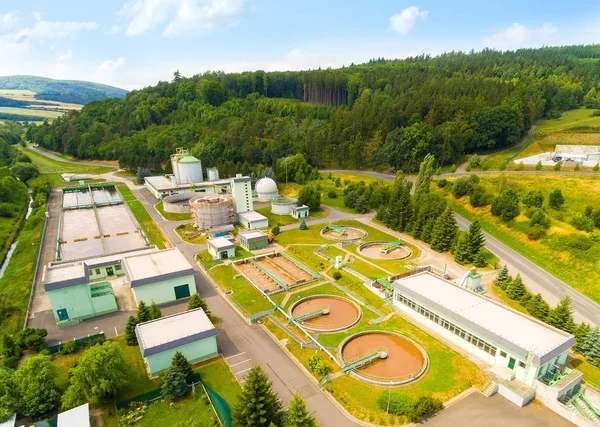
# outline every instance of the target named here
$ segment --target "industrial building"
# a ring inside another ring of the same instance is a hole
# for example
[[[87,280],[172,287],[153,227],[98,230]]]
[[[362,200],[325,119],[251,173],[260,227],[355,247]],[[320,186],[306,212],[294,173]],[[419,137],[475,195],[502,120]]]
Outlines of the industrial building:
[[[208,359],[218,355],[216,337],[218,333],[208,317],[201,308],[197,308],[147,322],[141,323],[136,326],[136,333],[141,353],[147,364],[151,376],[155,376],[161,371],[168,368],[175,353],[179,351],[192,363]]]
[[[53,262],[44,267],[42,282],[56,320],[59,327],[68,326],[81,320],[124,309],[133,309],[142,300],[149,304],[154,301],[158,304],[168,303],[196,293],[193,268],[176,248],[160,251],[153,247],[73,261]]]
[[[260,230],[268,228],[268,218],[254,211],[238,213],[238,222],[245,227],[251,230]]]
[[[298,219],[307,218],[309,215],[309,207],[305,205],[301,205],[301,206],[292,207],[291,210],[291,215],[293,218]]]
[[[499,392],[512,401],[522,406],[535,396],[535,382],[549,371],[559,369],[565,365],[570,347],[576,342],[573,336],[456,284],[428,271],[419,271],[393,281],[393,304],[406,314],[490,366],[495,374],[507,381],[500,385]],[[519,393],[511,393],[516,388],[520,389]]]
[[[209,254],[211,254],[214,260],[230,259],[235,257],[235,240],[224,237],[218,237],[210,239],[206,241]]]
[[[191,209],[192,218],[194,223],[194,227],[200,230],[208,230],[234,224],[237,219],[233,204],[233,200],[231,196],[225,194],[221,195],[213,194],[205,194],[203,195],[196,195],[189,200],[189,205],[188,209]]]
[[[251,251],[263,249],[268,246],[269,240],[267,235],[260,231],[252,231],[248,232],[239,232],[240,245],[245,249]]]
[[[274,198],[278,197],[279,194],[276,182],[272,179],[268,177],[265,177],[258,179],[255,185],[255,189],[257,196],[257,200],[260,202],[268,202]]]
[[[536,165],[540,161],[543,166],[554,166],[557,162],[561,162],[564,166],[573,166],[578,165],[586,167],[593,167],[600,162],[600,146],[582,145],[556,145],[554,152],[546,152],[519,159],[514,160],[515,164]]]

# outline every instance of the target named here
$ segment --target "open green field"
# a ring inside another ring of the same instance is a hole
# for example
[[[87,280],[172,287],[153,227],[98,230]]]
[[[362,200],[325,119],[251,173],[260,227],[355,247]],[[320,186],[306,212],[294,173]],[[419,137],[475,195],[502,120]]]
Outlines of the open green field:
[[[16,185],[13,191],[13,196],[9,206],[11,206],[13,210],[13,215],[9,217],[0,217],[0,265],[1,265],[14,241],[18,236],[19,229],[23,223],[27,210],[29,198],[26,186],[23,184],[16,181]]]
[[[230,266],[218,266],[209,271],[211,275],[215,278],[224,292],[229,292],[228,297],[235,302],[239,308],[248,315],[249,315],[273,308],[267,299],[242,276],[238,274],[236,270]]]
[[[116,187],[123,199],[127,204],[144,232],[152,244],[157,246],[160,249],[165,249],[169,243],[167,239],[141,202],[136,198],[128,187],[124,184],[117,184]]]
[[[115,168],[110,167],[94,166],[89,166],[81,164],[69,163],[51,159],[28,148],[21,148],[21,150],[31,158],[33,163],[37,166],[42,174],[80,173],[101,174],[109,172]]]
[[[65,113],[61,111],[56,111],[45,109],[24,108],[12,107],[0,107],[0,113],[29,116],[44,117],[51,119],[57,118]]]
[[[32,97],[37,93],[29,90],[9,89],[0,89],[0,96],[5,97]]]
[[[196,244],[200,245],[206,243],[206,233],[199,232],[193,225],[193,223],[186,223],[176,227],[175,230],[179,237],[184,241],[192,244]],[[193,237],[188,237],[188,235],[196,235]]]
[[[470,220],[479,219],[483,229],[543,268],[595,301],[600,303],[600,289],[597,285],[598,264],[600,260],[600,244],[589,238],[589,233],[576,230],[569,222],[576,215],[582,215],[587,206],[600,207],[600,177],[574,176],[546,176],[542,179],[531,175],[505,175],[489,176],[480,176],[481,182],[490,194],[498,194],[500,190],[514,188],[522,197],[528,190],[541,190],[545,197],[546,215],[551,218],[551,226],[547,236],[537,241],[530,240],[525,233],[530,229],[529,220],[524,214],[524,207],[521,215],[514,220],[507,223],[491,215],[489,206],[478,208],[471,207],[466,196],[457,200],[449,193],[449,189],[441,190],[435,185],[431,187],[445,196],[450,206],[459,214]],[[554,189],[561,189],[566,201],[560,211],[547,208],[548,194]],[[578,239],[585,242],[586,246],[582,247],[578,243]]]
[[[282,226],[297,223],[300,221],[296,219],[289,215],[279,215],[271,213],[271,205],[258,209],[255,211],[261,214],[268,218],[268,226],[271,228],[277,225]]]

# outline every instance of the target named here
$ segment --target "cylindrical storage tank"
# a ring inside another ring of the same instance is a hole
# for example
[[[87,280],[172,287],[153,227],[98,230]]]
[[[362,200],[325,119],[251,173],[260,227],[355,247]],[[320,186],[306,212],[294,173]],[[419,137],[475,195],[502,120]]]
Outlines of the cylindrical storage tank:
[[[215,181],[219,180],[219,172],[217,168],[208,168],[207,170],[208,176],[208,180],[211,181]]]
[[[189,155],[185,155],[177,161],[178,179],[179,183],[185,184],[186,183],[199,183],[203,182],[203,175],[201,163],[198,159],[193,156]]]
[[[278,190],[276,182],[272,178],[264,177],[259,179],[256,183],[255,188],[259,202],[265,202],[270,200],[278,196]]]
[[[190,204],[195,227],[199,229],[207,230],[211,228],[226,225],[233,224],[236,219],[232,198],[228,195],[206,194],[201,196],[196,196],[190,200]]]
[[[297,199],[291,198],[280,197],[272,198],[271,205],[272,209],[271,212],[278,215],[290,215],[291,213],[292,207],[297,207],[298,203]]]
[[[163,207],[164,211],[172,213],[190,213],[190,205],[189,200],[197,196],[193,193],[181,193],[179,194],[174,194],[163,198]]]

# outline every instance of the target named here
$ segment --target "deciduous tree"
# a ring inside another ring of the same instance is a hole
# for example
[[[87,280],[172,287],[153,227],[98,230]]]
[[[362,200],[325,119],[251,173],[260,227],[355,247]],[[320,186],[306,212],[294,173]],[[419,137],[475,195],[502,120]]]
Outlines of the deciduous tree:
[[[28,417],[38,417],[54,410],[58,405],[60,398],[60,393],[55,383],[57,375],[56,370],[49,357],[40,355],[29,358],[23,364],[14,374],[14,385],[19,397],[18,413]]]

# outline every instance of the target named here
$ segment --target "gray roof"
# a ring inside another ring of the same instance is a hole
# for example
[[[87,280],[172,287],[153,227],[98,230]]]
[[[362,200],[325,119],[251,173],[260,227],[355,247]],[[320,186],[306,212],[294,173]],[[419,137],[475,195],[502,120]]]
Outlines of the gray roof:
[[[130,287],[142,286],[181,277],[194,275],[195,271],[178,249],[175,248],[153,252],[148,254],[126,257],[122,262]]]
[[[309,210],[309,207],[305,205],[301,205],[303,206],[292,207],[292,211],[300,211]]]
[[[235,246],[233,242],[228,239],[224,237],[218,237],[216,238],[207,239],[206,241],[207,245],[218,251],[233,249],[235,248]]]
[[[265,234],[259,231],[253,231],[251,232],[247,232],[241,233],[239,234],[240,238],[243,237],[248,242],[253,242],[257,241],[268,240],[268,236]]]
[[[218,335],[217,329],[213,326],[211,321],[201,308],[197,308],[136,325],[136,334],[142,355],[146,357],[150,356],[180,347],[210,337]]]
[[[541,366],[574,345],[576,341],[573,336],[476,293],[461,287],[430,272],[422,272],[393,282],[393,287],[397,292],[473,332],[490,342],[500,346],[525,360],[530,350],[533,354],[533,361],[536,365]]]

